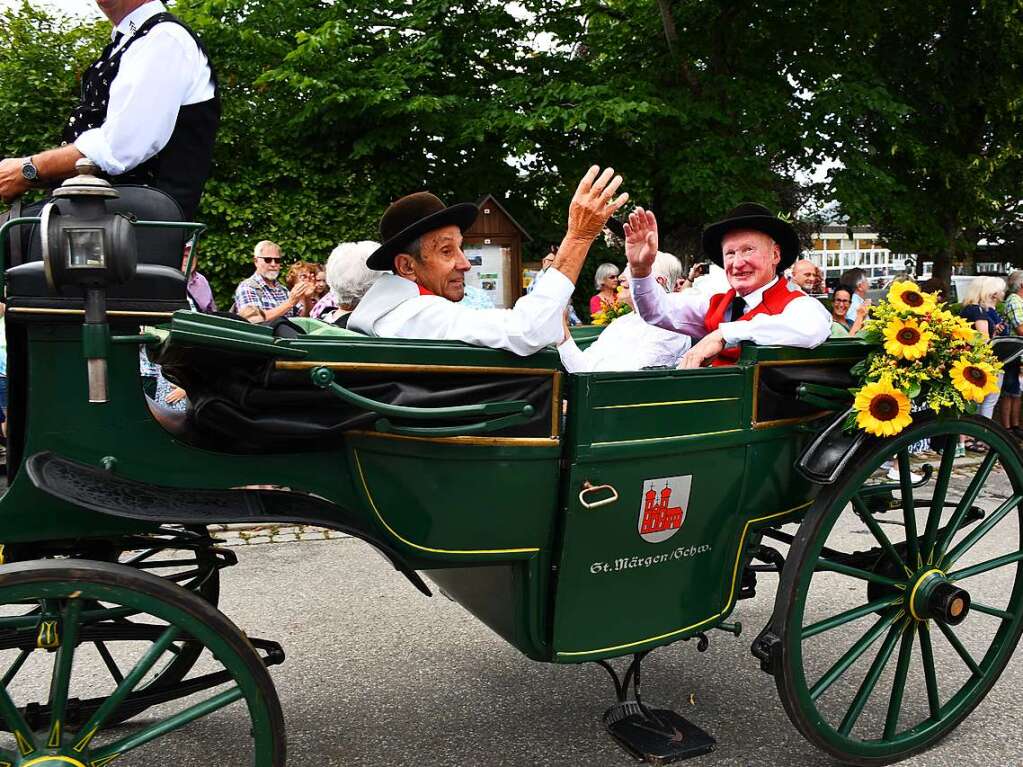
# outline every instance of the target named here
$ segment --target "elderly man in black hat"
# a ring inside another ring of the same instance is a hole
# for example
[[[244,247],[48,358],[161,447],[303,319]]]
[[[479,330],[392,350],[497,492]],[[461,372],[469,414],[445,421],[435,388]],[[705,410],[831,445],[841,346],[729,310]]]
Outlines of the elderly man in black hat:
[[[657,251],[658,239],[656,218],[652,212],[638,208],[630,215],[626,230],[626,252],[632,274],[632,292],[637,311],[648,323],[700,339],[680,360],[678,368],[695,368],[706,364],[729,365],[738,360],[740,341],[808,348],[817,347],[830,336],[831,319],[823,305],[780,277],[783,270],[793,263],[799,252],[798,236],[790,224],[774,216],[762,205],[743,202],[723,220],[705,227],[702,240],[705,255],[723,268],[730,287],[728,292],[711,296],[691,293],[665,294],[649,275]]]
[[[594,165],[582,179],[570,204],[567,230],[548,272],[533,292],[519,299],[512,309],[473,309],[459,304],[464,294],[465,274],[471,267],[462,250],[462,233],[474,222],[478,211],[470,202],[447,207],[434,195],[424,191],[403,197],[388,207],[380,222],[381,246],[366,260],[369,269],[394,272],[378,279],[351,315],[347,328],[373,336],[449,340],[457,340],[479,346],[503,349],[526,356],[563,339],[562,316],[593,240],[599,235],[609,217],[627,201],[628,194],[614,196],[622,180],[610,167],[602,171]]]

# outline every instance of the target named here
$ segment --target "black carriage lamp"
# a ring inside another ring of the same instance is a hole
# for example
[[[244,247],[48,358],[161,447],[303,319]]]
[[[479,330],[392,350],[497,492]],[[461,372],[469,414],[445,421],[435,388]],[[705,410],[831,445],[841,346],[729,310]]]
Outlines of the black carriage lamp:
[[[89,401],[99,403],[107,402],[107,360],[110,342],[110,334],[106,316],[106,290],[108,286],[126,283],[135,275],[137,260],[137,246],[133,225],[127,216],[107,212],[106,200],[119,197],[119,193],[105,180],[97,176],[98,168],[89,158],[82,158],[76,164],[78,175],[67,180],[52,193],[55,201],[46,205],[41,214],[40,228],[46,278],[50,288],[56,292],[67,286],[81,286],[85,296],[85,319],[83,329],[83,353],[86,358]]]

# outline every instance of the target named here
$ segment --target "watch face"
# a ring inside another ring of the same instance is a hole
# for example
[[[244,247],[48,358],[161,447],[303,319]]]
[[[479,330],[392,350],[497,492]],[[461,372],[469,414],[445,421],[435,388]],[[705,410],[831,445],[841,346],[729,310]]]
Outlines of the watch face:
[[[29,181],[35,181],[39,175],[36,166],[31,161],[27,161],[22,166],[22,173],[25,179]]]

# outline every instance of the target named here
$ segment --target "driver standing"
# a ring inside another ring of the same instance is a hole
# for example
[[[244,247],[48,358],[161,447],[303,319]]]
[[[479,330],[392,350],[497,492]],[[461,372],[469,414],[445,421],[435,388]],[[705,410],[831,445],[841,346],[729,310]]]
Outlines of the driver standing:
[[[64,128],[62,146],[21,158],[8,158],[0,161],[0,200],[12,202],[33,186],[54,184],[75,174],[75,161],[85,156],[119,184],[145,184],[165,191],[178,202],[187,221],[194,218],[211,165],[214,140],[220,117],[220,101],[216,77],[204,48],[193,32],[156,0],[97,0],[97,4],[114,26],[109,44],[83,74],[81,99]]]
[[[725,219],[705,227],[702,240],[705,255],[723,268],[731,290],[711,296],[696,292],[665,294],[650,275],[659,242],[655,214],[637,207],[626,225],[626,252],[632,275],[632,295],[638,312],[645,322],[700,339],[679,361],[678,368],[695,368],[706,364],[727,365],[738,360],[740,341],[814,349],[830,336],[831,318],[822,304],[778,276],[794,261],[799,250],[797,233],[790,224],[772,215],[766,207],[746,202],[733,210]]]

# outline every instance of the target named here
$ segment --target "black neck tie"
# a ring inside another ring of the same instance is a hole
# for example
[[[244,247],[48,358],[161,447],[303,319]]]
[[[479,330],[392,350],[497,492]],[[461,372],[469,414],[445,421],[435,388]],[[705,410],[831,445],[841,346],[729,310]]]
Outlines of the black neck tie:
[[[740,296],[736,295],[731,302],[730,307],[730,321],[737,321],[746,311],[746,304],[745,299]]]
[[[100,58],[104,60],[108,59],[124,36],[122,32],[117,31],[109,44],[104,49]]]

